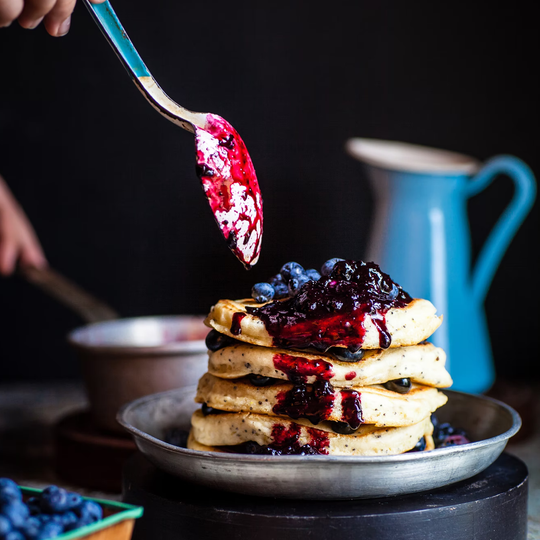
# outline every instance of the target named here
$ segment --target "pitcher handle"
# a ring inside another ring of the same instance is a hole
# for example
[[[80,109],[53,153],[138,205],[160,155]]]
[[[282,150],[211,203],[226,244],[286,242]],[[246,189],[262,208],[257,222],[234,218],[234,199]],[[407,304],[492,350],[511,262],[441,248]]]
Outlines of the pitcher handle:
[[[472,291],[474,296],[479,302],[483,302],[500,261],[510,242],[532,206],[536,195],[536,180],[531,170],[521,159],[508,155],[492,157],[467,185],[465,192],[467,197],[472,197],[487,187],[498,174],[505,174],[513,180],[515,187],[515,191],[512,199],[490,233],[479,255],[472,273]]]

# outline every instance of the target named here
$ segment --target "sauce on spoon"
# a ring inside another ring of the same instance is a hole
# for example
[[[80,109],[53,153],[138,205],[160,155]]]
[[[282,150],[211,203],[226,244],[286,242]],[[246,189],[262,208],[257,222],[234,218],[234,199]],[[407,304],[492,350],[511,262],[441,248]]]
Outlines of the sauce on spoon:
[[[213,114],[207,114],[205,128],[195,126],[195,137],[197,172],[217,223],[230,248],[247,270],[256,263],[260,254],[263,228],[262,198],[253,164],[243,141],[234,128],[225,119]]]

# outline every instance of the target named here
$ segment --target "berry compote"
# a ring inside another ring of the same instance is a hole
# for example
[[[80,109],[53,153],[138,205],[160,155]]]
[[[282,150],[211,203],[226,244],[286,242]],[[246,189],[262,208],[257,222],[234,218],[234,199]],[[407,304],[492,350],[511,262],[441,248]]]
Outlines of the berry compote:
[[[236,453],[252,454],[275,455],[328,455],[329,440],[328,436],[325,432],[311,428],[307,428],[310,439],[307,444],[301,445],[300,440],[301,429],[299,425],[293,424],[288,428],[280,424],[274,424],[272,431],[272,436],[273,442],[269,445],[260,445],[252,441],[231,447],[225,447],[223,448]]]
[[[235,255],[244,265],[247,270],[256,263],[260,255],[263,227],[262,199],[256,175],[250,156],[242,139],[233,127],[224,119],[216,115],[207,114],[205,129],[195,126],[195,138],[197,171],[217,223],[229,246]]]
[[[274,355],[273,360],[275,368],[286,374],[288,379],[294,384],[290,390],[278,394],[276,405],[272,408],[275,414],[288,416],[293,419],[306,418],[316,425],[320,422],[328,419],[334,407],[336,396],[336,391],[329,381],[334,375],[331,363],[321,360],[310,361],[302,357],[281,353]],[[350,389],[338,390],[341,396],[342,420],[354,432],[363,422],[360,393]],[[311,385],[307,384],[309,377],[315,377],[315,381]]]
[[[373,262],[345,260],[336,263],[330,275],[304,284],[296,296],[282,301],[274,301],[259,307],[247,307],[247,312],[262,319],[268,332],[272,337],[274,346],[297,348],[313,347],[322,351],[337,345],[356,351],[362,348],[365,334],[364,320],[368,315],[379,332],[379,346],[385,350],[391,345],[391,337],[386,326],[386,313],[392,308],[404,307],[412,301],[411,297]]]

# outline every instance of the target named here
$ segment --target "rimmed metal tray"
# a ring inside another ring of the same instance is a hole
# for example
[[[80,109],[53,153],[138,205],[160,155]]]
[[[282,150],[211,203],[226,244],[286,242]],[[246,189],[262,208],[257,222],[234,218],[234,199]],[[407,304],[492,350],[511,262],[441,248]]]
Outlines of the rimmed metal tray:
[[[438,419],[465,430],[473,442],[458,446],[442,448],[426,452],[417,452],[388,456],[363,457],[359,456],[264,456],[194,451],[170,445],[162,440],[167,429],[174,427],[189,429],[191,415],[200,405],[194,403],[195,388],[184,388],[137,399],[121,408],[117,418],[121,425],[132,434],[139,449],[156,467],[180,478],[212,488],[248,495],[292,499],[331,499],[376,498],[431,490],[472,477],[486,468],[501,454],[508,441],[520,428],[521,420],[517,412],[502,402],[486,397],[452,391],[443,391],[449,398],[448,403],[437,411]]]

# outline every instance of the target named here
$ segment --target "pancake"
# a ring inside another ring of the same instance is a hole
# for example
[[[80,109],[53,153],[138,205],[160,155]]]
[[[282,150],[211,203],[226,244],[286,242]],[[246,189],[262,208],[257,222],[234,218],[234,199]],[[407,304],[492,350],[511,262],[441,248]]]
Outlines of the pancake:
[[[273,347],[275,340],[268,331],[262,319],[246,311],[247,306],[256,308],[265,304],[258,304],[252,299],[237,300],[221,300],[213,306],[204,324],[223,334],[244,342],[265,347]],[[403,307],[395,307],[388,310],[385,315],[386,328],[391,338],[390,347],[394,348],[415,345],[429,338],[442,322],[442,316],[436,316],[436,309],[430,301],[423,299],[415,299]],[[381,337],[380,332],[371,315],[366,314],[362,323],[363,327],[362,331],[363,335],[362,349],[379,349],[381,345]],[[334,346],[344,346],[336,342]],[[242,314],[241,318],[234,314]]]
[[[188,442],[188,448],[197,450],[224,451],[234,451],[234,448],[218,448],[231,447],[252,441],[264,446],[270,445],[296,447],[307,445],[317,449],[321,454],[334,455],[347,455],[368,456],[401,454],[412,449],[423,436],[426,440],[426,449],[434,449],[432,436],[433,428],[429,417],[416,424],[404,427],[393,427],[379,428],[372,425],[363,425],[354,435],[341,435],[335,433],[323,423],[314,428],[310,422],[302,420],[293,421],[279,417],[247,413],[220,414],[204,416],[201,411],[196,411],[191,418],[192,428]]]
[[[320,378],[330,380],[333,386],[365,386],[382,383],[399,378],[408,378],[417,383],[442,388],[450,386],[453,382],[445,367],[446,356],[443,350],[429,343],[406,347],[386,349],[375,349],[366,351],[363,358],[356,362],[341,362],[327,355],[285,349],[262,347],[246,344],[236,344],[209,353],[208,372],[220,378],[232,379],[244,377],[249,374],[254,374],[277,379],[288,380],[288,376],[301,377],[309,384]]]
[[[419,422],[429,416],[438,408],[447,402],[447,397],[437,389],[414,384],[407,394],[401,394],[378,385],[343,389],[333,389],[328,384],[319,395],[311,388],[301,388],[300,393],[308,398],[298,407],[298,398],[292,383],[280,383],[269,386],[257,387],[245,380],[230,380],[220,379],[207,373],[200,379],[195,400],[199,403],[205,403],[211,408],[231,412],[250,412],[261,414],[310,418],[314,424],[324,420],[349,423],[356,428],[360,423],[380,426],[405,426]]]

